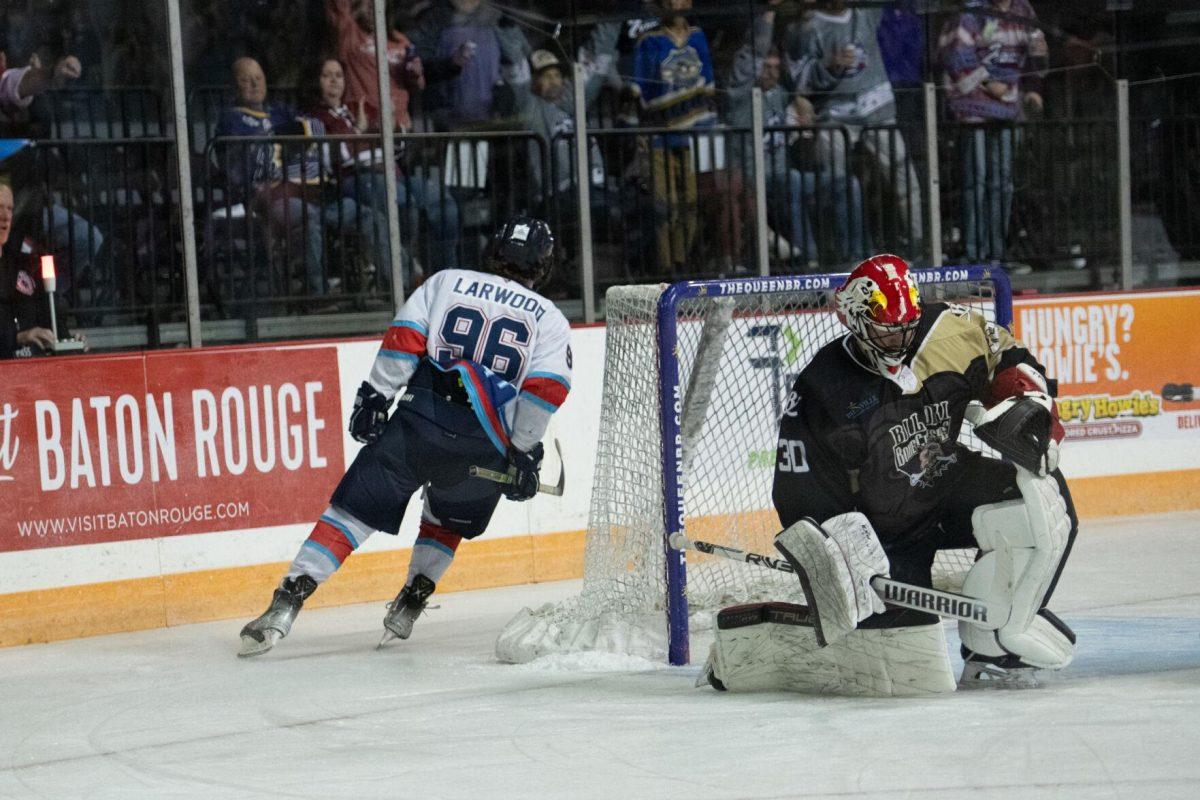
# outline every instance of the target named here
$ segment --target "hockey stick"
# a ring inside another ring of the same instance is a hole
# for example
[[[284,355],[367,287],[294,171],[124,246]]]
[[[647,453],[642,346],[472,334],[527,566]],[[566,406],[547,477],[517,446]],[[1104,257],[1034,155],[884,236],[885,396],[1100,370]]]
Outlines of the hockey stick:
[[[997,629],[1008,616],[985,601],[963,595],[908,584],[876,575],[869,583],[885,604],[930,613],[942,617],[973,623],[987,629]],[[689,539],[681,531],[670,535],[670,545],[679,550],[690,550],[746,563],[791,574],[797,573],[787,560],[702,541]]]
[[[508,485],[514,482],[513,472],[502,472],[482,467],[471,465],[468,471],[472,477],[477,477],[497,483]],[[565,488],[565,466],[562,460],[561,448],[559,441],[555,438],[554,443],[560,462],[560,476],[556,484],[539,483],[538,492],[555,496],[562,496]]]

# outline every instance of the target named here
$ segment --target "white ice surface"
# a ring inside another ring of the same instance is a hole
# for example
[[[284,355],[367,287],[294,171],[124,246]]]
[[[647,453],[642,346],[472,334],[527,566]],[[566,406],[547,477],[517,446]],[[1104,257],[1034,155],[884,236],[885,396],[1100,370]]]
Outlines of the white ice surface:
[[[258,660],[236,660],[239,620],[0,650],[0,798],[499,798],[887,798],[1196,798],[1200,787],[1200,513],[1086,523],[1053,605],[1080,634],[1077,662],[1036,691],[960,693],[934,700],[875,700],[816,698],[789,694],[731,695],[691,687],[699,666],[675,668],[622,656],[560,656],[521,666],[500,665],[492,657],[493,638],[515,610],[576,592],[577,581],[438,596],[439,607],[420,620],[411,639],[377,652],[383,604],[305,611],[288,639]]]

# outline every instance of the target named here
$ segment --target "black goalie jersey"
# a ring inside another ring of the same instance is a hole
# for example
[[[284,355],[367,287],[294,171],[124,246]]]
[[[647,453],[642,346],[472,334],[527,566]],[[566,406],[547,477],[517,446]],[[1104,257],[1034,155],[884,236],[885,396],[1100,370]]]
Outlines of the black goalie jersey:
[[[882,377],[861,359],[849,334],[824,346],[799,375],[788,398],[780,425],[773,499],[785,528],[806,516],[819,521],[857,509],[867,515],[885,546],[919,535],[922,527],[978,455],[957,442],[968,402],[982,399],[993,375],[1023,361],[1045,374],[1045,370],[1009,332],[963,306],[934,303],[925,307],[910,354],[895,379]]]

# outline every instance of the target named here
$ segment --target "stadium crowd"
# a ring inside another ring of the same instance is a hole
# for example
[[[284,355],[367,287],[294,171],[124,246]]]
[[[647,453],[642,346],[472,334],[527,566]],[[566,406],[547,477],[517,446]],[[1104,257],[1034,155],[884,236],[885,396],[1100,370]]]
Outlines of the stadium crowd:
[[[1042,81],[1051,53],[1029,0],[967,0],[960,11],[933,15],[915,0],[879,4],[769,0],[739,9],[693,8],[692,0],[614,4],[613,13],[585,17],[571,4],[550,0],[513,6],[482,0],[390,2],[387,57],[394,125],[397,138],[397,205],[403,253],[400,272],[409,288],[433,270],[476,262],[494,219],[519,210],[544,215],[554,223],[570,257],[575,251],[574,93],[581,90],[591,129],[589,193],[600,279],[611,282],[754,272],[754,149],[763,148],[772,269],[786,273],[838,268],[874,250],[888,249],[921,259],[933,246],[962,261],[1007,261],[1013,237],[1014,161],[1022,143],[1016,124],[1046,113]],[[184,49],[206,301],[235,313],[248,298],[298,297],[325,304],[289,306],[290,311],[339,308],[338,296],[364,292],[386,301],[391,278],[382,152],[379,147],[380,101],[370,0],[307,0],[299,2],[192,0],[184,4]],[[38,156],[0,162],[15,199],[15,227],[35,251],[56,254],[62,288],[79,306],[114,304],[123,292],[151,305],[158,296],[120,270],[173,271],[151,260],[177,264],[175,238],[140,222],[133,241],[107,226],[101,209],[76,202],[81,184],[68,185],[67,143],[81,129],[35,99],[139,86],[168,87],[166,48],[144,45],[166,39],[165,22],[129,0],[18,0],[0,12],[0,138],[44,140]],[[926,241],[924,80],[940,85],[941,114],[956,144],[953,233],[940,243]],[[133,195],[147,214],[170,181],[165,149],[160,174]],[[757,143],[750,136],[752,88],[763,90],[766,137]],[[579,296],[575,275],[548,289],[553,296]],[[122,128],[121,137],[168,133],[162,124]],[[117,287],[107,301],[98,286],[103,271]],[[260,260],[278,267],[259,287]],[[11,236],[0,260],[19,259]]]

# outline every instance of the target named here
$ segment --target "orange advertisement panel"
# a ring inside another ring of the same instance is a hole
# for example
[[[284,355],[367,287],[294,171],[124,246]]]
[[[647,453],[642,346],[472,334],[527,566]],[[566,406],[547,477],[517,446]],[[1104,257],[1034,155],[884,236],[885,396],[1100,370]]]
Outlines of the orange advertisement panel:
[[[306,521],[320,513],[344,468],[336,347],[320,346],[178,352],[5,363],[0,397],[0,551],[19,550],[260,527]]]
[[[1013,330],[1059,383],[1058,408],[1070,441],[1093,441],[1109,439],[1179,439],[1180,435],[1200,434],[1200,321],[1200,291],[1181,291],[1103,295],[1046,300],[1016,300]]]

